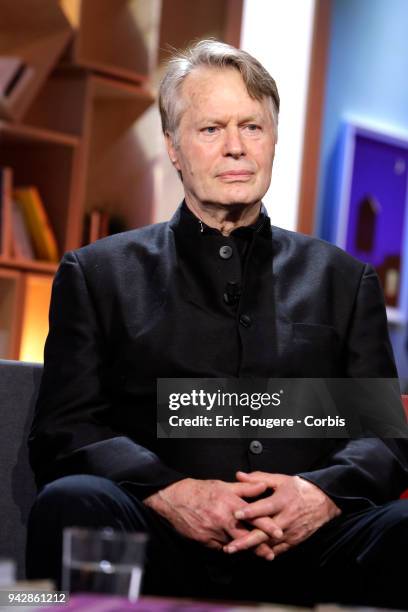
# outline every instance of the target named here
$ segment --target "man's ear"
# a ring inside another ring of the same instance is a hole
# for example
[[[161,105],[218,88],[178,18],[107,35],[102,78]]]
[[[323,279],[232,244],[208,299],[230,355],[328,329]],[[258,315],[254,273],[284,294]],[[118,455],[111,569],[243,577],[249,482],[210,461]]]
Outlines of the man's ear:
[[[180,166],[178,161],[178,157],[177,150],[174,144],[173,136],[168,132],[166,132],[165,135],[165,140],[168,153],[171,162],[178,171],[180,171]]]

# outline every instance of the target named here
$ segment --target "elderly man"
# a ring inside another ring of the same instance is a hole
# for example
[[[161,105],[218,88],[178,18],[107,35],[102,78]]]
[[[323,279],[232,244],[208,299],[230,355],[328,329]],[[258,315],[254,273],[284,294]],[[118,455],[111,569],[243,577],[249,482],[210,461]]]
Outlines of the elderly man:
[[[151,593],[312,604],[324,600],[403,607],[406,602],[397,552],[407,550],[408,502],[397,499],[408,483],[406,441],[374,439],[168,440],[156,438],[156,379],[162,377],[396,377],[396,372],[388,337],[384,304],[374,271],[328,243],[272,227],[261,201],[269,186],[277,136],[279,98],[275,82],[258,61],[245,52],[215,41],[203,41],[172,59],[160,88],[160,110],[169,156],[182,181],[186,198],[170,221],[110,237],[64,256],[54,282],[43,378],[30,440],[31,461],[41,490],[30,517],[27,568],[30,577],[59,576],[62,528],[68,525],[105,526],[127,531],[144,530],[150,533],[144,590]]]

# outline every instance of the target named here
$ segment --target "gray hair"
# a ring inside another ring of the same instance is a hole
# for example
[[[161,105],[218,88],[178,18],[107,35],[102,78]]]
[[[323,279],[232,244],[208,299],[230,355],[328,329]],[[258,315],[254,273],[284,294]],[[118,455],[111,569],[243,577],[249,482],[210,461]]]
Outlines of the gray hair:
[[[222,68],[231,67],[237,69],[240,73],[247,89],[249,96],[257,100],[261,100],[265,97],[271,100],[271,111],[276,137],[277,135],[278,117],[280,102],[278,91],[275,81],[261,63],[248,53],[232,46],[216,40],[209,39],[200,41],[184,51],[178,51],[170,58],[168,69],[159,87],[159,104],[163,133],[172,135],[176,145],[178,128],[184,109],[181,100],[180,92],[183,81],[193,70],[199,67],[211,67]]]

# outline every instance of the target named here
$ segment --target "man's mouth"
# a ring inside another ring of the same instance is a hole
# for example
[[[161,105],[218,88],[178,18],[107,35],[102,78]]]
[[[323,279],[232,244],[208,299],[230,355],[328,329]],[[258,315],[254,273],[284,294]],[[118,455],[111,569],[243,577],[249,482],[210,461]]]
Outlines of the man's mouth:
[[[219,178],[228,179],[239,180],[239,179],[243,180],[248,179],[253,176],[253,172],[245,170],[228,170],[230,171],[225,171],[219,174],[218,175]]]

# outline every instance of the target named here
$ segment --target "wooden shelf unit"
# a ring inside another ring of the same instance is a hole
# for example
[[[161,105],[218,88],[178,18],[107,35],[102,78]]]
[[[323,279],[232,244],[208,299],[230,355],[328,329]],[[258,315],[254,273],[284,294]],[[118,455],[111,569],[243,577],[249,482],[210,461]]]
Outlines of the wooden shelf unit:
[[[61,54],[73,36],[73,30],[63,11],[56,0],[43,0],[39,3],[32,0],[1,0],[1,21],[0,56],[18,58],[24,63],[25,68],[11,89],[6,95],[0,94],[0,116],[13,120],[21,120],[26,110],[35,96]]]
[[[124,83],[120,84],[111,79],[99,76],[91,76],[89,86],[89,103],[88,112],[90,119],[86,139],[87,171],[84,177],[84,211],[89,212],[97,207],[121,218],[126,229],[130,229],[143,224],[140,214],[148,210],[152,196],[152,169],[146,149],[146,138],[139,120],[145,111],[152,103],[154,98],[151,92],[143,86],[136,86]]]
[[[161,11],[161,0],[60,0],[60,5],[76,34],[72,44],[64,58],[82,67],[108,74],[117,78],[137,82],[142,82],[148,80],[157,62],[158,36]]]
[[[45,206],[57,239],[60,253],[67,249],[67,227],[72,218],[71,209],[73,205],[75,174],[78,163],[79,139],[69,135],[39,129],[28,126],[8,124],[1,121],[0,126],[0,166],[12,167],[13,176],[13,186],[28,186],[35,185],[38,189]]]
[[[22,309],[17,307],[21,303],[23,295],[22,278],[22,274],[17,270],[13,270],[4,269],[0,266],[0,358],[19,359],[22,325]]]
[[[49,274],[54,275],[58,267],[56,263],[42,261],[19,258],[0,257],[0,270],[4,269],[25,271],[26,272],[40,272]]]
[[[2,0],[2,25],[6,34],[0,42],[0,54],[20,58],[27,64],[27,75],[8,99],[0,98],[0,166],[12,168],[14,186],[37,186],[56,237],[60,253],[82,246],[85,216],[96,209],[117,218],[126,230],[158,220],[154,217],[158,163],[162,163],[164,152],[157,109],[152,109],[157,83],[171,47],[184,47],[197,37],[214,36],[236,45],[238,41],[243,0],[208,0],[194,8],[189,0],[40,0]],[[0,252],[0,358],[40,360],[47,329],[47,317],[52,280],[58,265],[54,263],[13,257],[10,246]],[[5,245],[10,245],[11,227],[2,227],[0,235],[6,234]],[[9,213],[7,224],[12,222]]]

